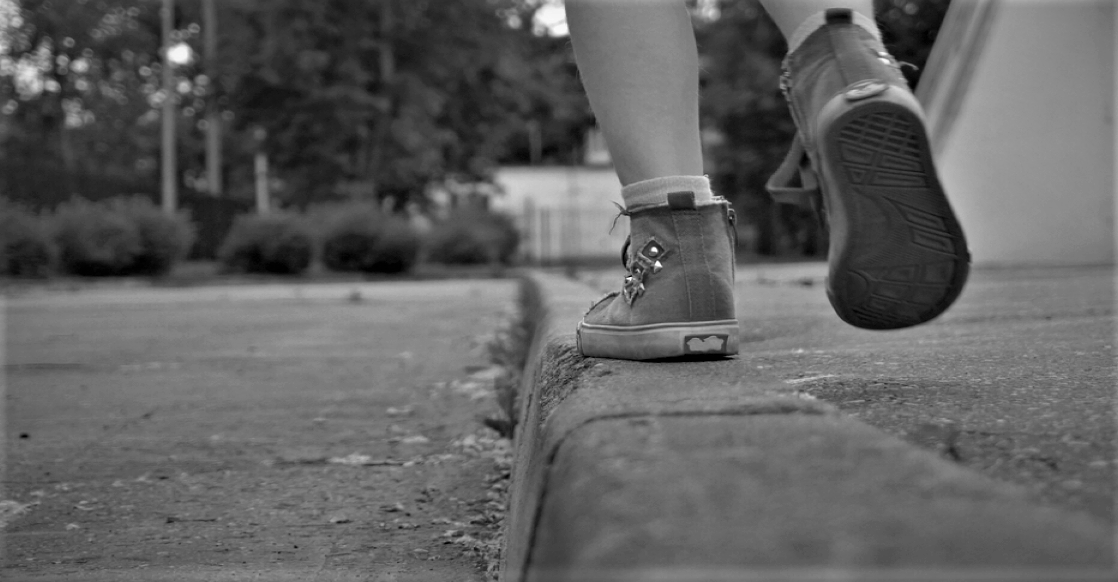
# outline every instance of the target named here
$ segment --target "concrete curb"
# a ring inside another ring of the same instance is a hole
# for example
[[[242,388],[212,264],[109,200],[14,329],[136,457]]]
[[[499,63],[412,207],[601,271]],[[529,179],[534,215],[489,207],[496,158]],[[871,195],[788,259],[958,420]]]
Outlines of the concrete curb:
[[[769,378],[727,374],[726,362],[642,363],[581,358],[572,332],[594,295],[584,284],[533,272],[524,278],[524,306],[537,325],[523,388],[501,580],[1113,580],[1114,549],[1110,528],[1089,518],[1031,504],[1017,488],[987,479],[843,415],[825,403],[799,397],[792,387]]]

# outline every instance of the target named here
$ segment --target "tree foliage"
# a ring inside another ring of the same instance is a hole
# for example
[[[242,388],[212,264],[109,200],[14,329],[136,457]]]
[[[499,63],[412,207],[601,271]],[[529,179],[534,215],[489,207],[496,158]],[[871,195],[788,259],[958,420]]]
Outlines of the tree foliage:
[[[539,48],[544,40],[517,23],[529,22],[534,5],[492,0],[441,1],[433,0],[327,1],[262,0],[244,3],[228,20],[241,31],[227,36],[226,54],[244,55],[222,71],[221,85],[226,87],[241,127],[260,126],[268,131],[267,151],[289,179],[292,196],[319,199],[332,196],[367,197],[390,195],[403,199],[420,194],[427,183],[448,177],[483,178],[507,150],[507,145],[529,120],[577,117],[576,99],[561,63]]]
[[[701,108],[707,159],[706,164],[716,190],[734,201],[741,220],[757,228],[759,252],[766,254],[793,252],[820,254],[824,248],[815,216],[811,212],[773,204],[763,186],[782,160],[796,131],[779,86],[782,59],[787,49],[785,40],[757,0],[714,0],[700,3],[694,12],[701,64]],[[903,69],[911,84],[916,84],[950,0],[876,0],[877,16],[887,48],[900,60],[916,65]]]
[[[393,197],[401,203],[420,198],[429,186],[446,180],[467,181],[486,178],[497,163],[577,163],[584,131],[594,122],[579,84],[566,38],[550,38],[531,25],[543,0],[218,0],[218,53],[212,68],[200,58],[175,70],[175,90],[163,95],[159,0],[0,0],[0,193],[39,207],[52,206],[76,193],[92,198],[159,190],[159,104],[172,97],[178,105],[180,183],[186,194],[200,187],[203,174],[203,112],[215,106],[225,119],[225,191],[233,198],[252,199],[252,157],[259,148],[268,154],[281,203],[300,206],[321,200]],[[814,218],[772,206],[762,186],[783,155],[794,129],[776,84],[785,43],[756,0],[703,0],[695,11],[702,66],[702,111],[709,169],[719,192],[733,197],[745,222],[754,221],[768,252],[809,241]],[[877,0],[886,43],[900,60],[923,66],[949,0]],[[203,54],[201,0],[176,0],[174,39]],[[919,75],[906,67],[911,83]]]
[[[929,56],[948,8],[950,0],[875,0],[877,19],[882,32],[885,45],[898,60],[914,66],[901,68],[909,82],[914,87],[918,84],[921,71]]]
[[[720,1],[717,19],[696,19],[696,32],[700,50],[701,110],[706,146],[706,164],[716,191],[730,198],[744,221],[760,227],[762,243],[770,243],[773,237],[768,230],[774,223],[773,205],[764,190],[764,182],[781,160],[795,131],[786,103],[778,87],[781,63],[786,47],[783,37],[756,0]]]
[[[432,183],[449,178],[484,179],[496,163],[526,156],[526,127],[541,126],[545,151],[560,155],[591,120],[563,42],[537,33],[530,24],[539,0],[219,0],[218,11],[219,55],[210,69],[201,60],[175,69],[179,135],[180,183],[190,191],[203,176],[203,112],[216,103],[225,120],[226,180],[232,196],[252,197],[252,155],[261,147],[269,156],[281,201],[298,205],[329,198],[417,197]],[[0,107],[0,163],[6,168],[0,187],[12,197],[40,204],[93,190],[154,191],[158,185],[160,74],[159,0],[26,0],[17,8],[0,2]],[[175,40],[187,43],[202,55],[200,0],[177,0]],[[31,163],[44,172],[19,172]]]
[[[3,193],[35,203],[40,195],[56,203],[69,197],[72,192],[104,183],[124,192],[138,185],[148,185],[155,177],[154,155],[158,146],[158,118],[152,115],[152,106],[161,96],[157,81],[161,65],[158,57],[159,37],[158,18],[147,0],[94,1],[90,0],[23,0],[18,9],[10,3],[0,9],[0,164]]]

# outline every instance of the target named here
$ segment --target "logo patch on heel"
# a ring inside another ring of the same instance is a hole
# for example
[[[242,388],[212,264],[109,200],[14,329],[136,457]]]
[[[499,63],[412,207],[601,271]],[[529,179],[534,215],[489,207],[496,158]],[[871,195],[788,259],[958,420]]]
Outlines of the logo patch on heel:
[[[725,353],[729,337],[727,334],[705,334],[701,335],[693,335],[685,336],[684,341],[685,354],[712,354]]]
[[[878,95],[885,92],[889,87],[887,84],[876,79],[869,79],[857,82],[847,87],[844,93],[845,98],[849,101],[857,101]]]

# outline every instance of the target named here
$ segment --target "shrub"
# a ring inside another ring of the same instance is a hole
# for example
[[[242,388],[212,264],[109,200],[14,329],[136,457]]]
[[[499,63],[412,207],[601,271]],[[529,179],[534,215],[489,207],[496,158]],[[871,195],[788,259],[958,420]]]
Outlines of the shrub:
[[[185,214],[166,215],[146,197],[119,197],[95,203],[79,198],[74,198],[58,207],[53,218],[53,230],[60,249],[62,268],[72,274],[86,276],[159,275],[169,272],[174,265],[185,256],[194,238],[193,228]]]
[[[181,213],[170,217],[153,204],[148,198],[138,197],[116,198],[107,202],[110,210],[130,220],[136,228],[140,239],[140,250],[129,269],[129,274],[152,275],[160,275],[166,273],[189,252],[195,236],[194,229],[186,215]]]
[[[128,274],[143,249],[142,239],[138,228],[129,217],[111,210],[105,205],[96,204],[80,198],[74,198],[58,207],[55,212],[54,223],[55,236],[59,246],[62,267],[68,273],[85,276],[111,276]]]
[[[456,211],[432,230],[427,237],[426,246],[429,260],[447,264],[510,264],[514,258],[519,242],[519,234],[510,217],[492,212],[473,209],[464,209]]]
[[[18,277],[42,277],[48,275],[53,268],[58,254],[57,246],[51,236],[44,220],[28,211],[0,198],[0,274]]]
[[[421,240],[411,225],[405,218],[384,214],[371,205],[363,204],[339,205],[329,211],[329,217],[324,221],[322,255],[323,262],[327,268],[338,271],[356,271],[382,273],[399,273],[411,270],[417,262]]]
[[[391,217],[381,224],[381,232],[372,251],[373,258],[368,269],[374,272],[394,273],[410,271],[418,260],[421,243],[420,237],[408,220],[398,217]]]
[[[284,212],[265,215],[249,215],[238,217],[218,252],[219,259],[227,268],[250,273],[299,274],[306,270],[311,264],[314,248],[314,240],[302,217]]]

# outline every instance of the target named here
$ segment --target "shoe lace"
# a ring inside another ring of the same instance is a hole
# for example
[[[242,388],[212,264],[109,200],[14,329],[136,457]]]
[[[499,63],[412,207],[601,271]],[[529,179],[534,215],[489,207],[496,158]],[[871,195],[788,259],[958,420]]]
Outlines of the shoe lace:
[[[612,222],[611,226],[609,230],[609,234],[612,234],[616,226],[619,219],[623,216],[627,217],[631,215],[631,211],[628,210],[620,204],[615,201],[610,201],[618,208],[618,214],[614,218]]]

